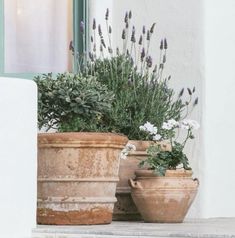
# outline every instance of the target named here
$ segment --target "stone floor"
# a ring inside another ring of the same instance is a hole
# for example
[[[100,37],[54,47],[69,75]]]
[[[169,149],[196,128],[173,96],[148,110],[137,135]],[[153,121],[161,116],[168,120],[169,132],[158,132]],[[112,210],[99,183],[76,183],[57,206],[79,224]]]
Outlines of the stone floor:
[[[145,238],[149,238],[153,237],[160,238],[164,238],[168,237],[175,238],[183,238],[187,237],[196,238],[235,238],[235,218],[218,218],[216,219],[188,220],[181,224],[158,224],[138,222],[114,222],[109,225],[81,226],[43,226],[41,225],[32,231],[32,238],[120,238],[134,238],[138,237]]]

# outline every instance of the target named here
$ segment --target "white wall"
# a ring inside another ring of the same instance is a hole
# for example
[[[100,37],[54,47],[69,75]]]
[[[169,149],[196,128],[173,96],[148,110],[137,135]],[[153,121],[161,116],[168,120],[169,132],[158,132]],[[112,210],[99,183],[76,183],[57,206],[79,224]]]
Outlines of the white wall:
[[[199,105],[190,117],[199,121],[200,125],[202,123],[201,119],[202,112],[204,71],[203,30],[203,9],[202,0],[120,0],[116,1],[108,0],[95,0],[90,1],[91,9],[90,14],[92,19],[94,16],[105,27],[104,15],[107,7],[110,8],[111,19],[113,28],[113,44],[121,46],[121,35],[124,24],[124,18],[125,12],[131,10],[133,14],[133,23],[136,27],[137,36],[139,34],[144,24],[149,29],[153,22],[157,22],[154,36],[152,40],[151,54],[154,60],[158,62],[159,52],[159,45],[161,38],[167,37],[169,47],[167,55],[167,62],[165,70],[165,75],[172,75],[171,84],[178,92],[183,87],[191,87],[196,86],[197,94],[199,98]],[[200,178],[203,168],[200,164],[204,164],[202,136],[202,129],[197,133],[196,138],[187,148],[187,153],[190,159],[195,176]],[[189,217],[201,217],[200,200],[201,202],[201,187],[199,193],[190,211]]]
[[[37,144],[37,89],[35,84],[29,80],[6,78],[0,78],[0,238],[29,238],[31,235],[31,229],[36,226],[36,200],[37,162],[36,158]]]
[[[234,203],[235,197],[235,158],[234,154],[235,114],[235,33],[235,29],[234,25],[235,19],[235,0],[205,0],[205,45],[206,63],[205,100],[204,116],[205,125],[204,129],[205,139],[205,154],[206,162],[204,170],[205,171],[203,184],[205,187],[204,194],[204,199],[203,216],[207,217],[226,216],[235,216],[235,207]]]

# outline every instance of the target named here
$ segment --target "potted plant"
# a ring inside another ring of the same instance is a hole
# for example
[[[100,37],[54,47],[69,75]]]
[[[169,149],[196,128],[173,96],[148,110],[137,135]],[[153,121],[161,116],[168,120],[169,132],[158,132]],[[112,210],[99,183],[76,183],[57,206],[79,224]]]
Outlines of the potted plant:
[[[64,74],[58,74],[55,78],[50,74],[39,76],[35,79],[38,86],[38,116],[39,128],[45,127],[48,129],[54,128],[58,131],[54,133],[39,133],[38,138],[38,197],[37,220],[39,224],[73,225],[84,224],[103,224],[112,222],[112,213],[114,204],[116,200],[115,195],[116,185],[118,181],[119,161],[119,154],[127,142],[127,137],[112,133],[108,133],[108,129],[105,125],[105,120],[109,119],[111,105],[115,95],[103,85],[98,82],[95,77],[90,76],[84,77],[74,74],[66,73]]]
[[[144,25],[137,39],[136,28],[131,22],[132,18],[132,11],[127,12],[124,17],[124,25],[121,37],[122,43],[122,47],[115,47],[112,42],[112,27],[109,21],[109,12],[108,8],[105,14],[107,42],[104,38],[103,29],[97,24],[95,19],[93,19],[90,42],[90,52],[85,52],[81,55],[76,54],[78,58],[77,62],[82,62],[82,65],[78,65],[78,74],[83,76],[90,75],[95,76],[99,82],[108,87],[115,95],[110,112],[110,116],[105,122],[108,130],[118,132],[126,135],[130,139],[129,143],[135,146],[135,150],[131,151],[125,160],[121,160],[119,175],[120,180],[117,187],[117,191],[116,195],[118,200],[115,206],[113,220],[135,220],[142,219],[132,200],[130,188],[128,184],[128,179],[134,176],[134,172],[138,167],[139,161],[147,157],[146,149],[151,143],[149,136],[138,129],[143,122],[148,121],[160,128],[165,120],[172,119],[179,120],[183,117],[181,113],[185,108],[189,108],[191,102],[195,102],[199,99],[193,99],[192,94],[183,99],[184,88],[177,96],[174,90],[169,85],[172,76],[164,76],[163,72],[166,64],[168,44],[166,39],[161,39],[159,47],[159,62],[155,65],[152,59],[151,44],[155,28],[155,22],[148,30]],[[81,22],[81,33],[84,34],[84,24]],[[192,92],[194,89],[188,89]]]
[[[129,179],[132,190],[131,194],[134,201],[145,222],[166,222],[173,223],[182,222],[196,195],[199,183],[197,179],[192,179],[192,171],[189,165],[188,159],[186,155],[183,151],[188,140],[194,139],[193,131],[199,128],[199,124],[195,121],[185,119],[178,122],[173,119],[171,119],[166,122],[165,121],[160,129],[149,123],[147,123],[140,127],[140,129],[150,135],[154,143],[147,150],[148,158],[140,163],[140,166],[145,168],[135,171],[136,176],[135,180]],[[168,141],[171,145],[171,150],[167,151],[162,149],[157,142],[162,140]],[[181,142],[177,141],[178,135],[175,133],[183,130],[185,130],[184,138]]]

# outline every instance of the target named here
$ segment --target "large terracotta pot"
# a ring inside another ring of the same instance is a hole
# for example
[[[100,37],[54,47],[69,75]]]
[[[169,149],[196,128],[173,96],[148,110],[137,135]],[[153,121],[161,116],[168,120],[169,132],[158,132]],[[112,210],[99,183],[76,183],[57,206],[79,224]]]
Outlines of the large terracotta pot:
[[[128,183],[129,178],[135,178],[135,172],[138,168],[138,164],[143,160],[147,159],[147,154],[146,149],[154,142],[148,141],[135,140],[131,140],[127,143],[133,144],[136,148],[136,150],[129,153],[126,159],[122,159],[120,162],[119,177],[119,181],[117,185],[116,196],[118,201],[115,203],[113,215],[113,220],[125,221],[126,220],[130,221],[131,220],[142,220],[141,216],[138,210],[135,205],[131,196],[131,189]],[[161,142],[163,150],[170,150],[170,145],[165,142]]]
[[[73,225],[86,224],[104,224],[112,222],[112,214],[115,201],[116,203],[115,193],[118,180],[119,162],[119,156],[120,152],[128,141],[127,137],[122,136],[110,133],[43,133],[38,135],[38,197],[37,220],[39,224]]]
[[[197,179],[192,179],[192,171],[188,170],[167,170],[165,176],[161,177],[156,175],[150,170],[138,170],[135,172],[136,176],[135,180],[130,179],[129,181],[132,188],[131,193],[133,199],[145,222],[179,223],[183,221],[196,195],[198,186],[199,184]]]

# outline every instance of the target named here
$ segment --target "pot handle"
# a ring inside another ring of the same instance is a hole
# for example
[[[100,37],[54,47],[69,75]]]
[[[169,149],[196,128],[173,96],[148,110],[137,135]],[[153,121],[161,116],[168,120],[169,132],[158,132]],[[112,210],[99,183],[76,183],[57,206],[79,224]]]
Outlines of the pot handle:
[[[194,178],[193,181],[197,182],[197,183],[199,187],[200,182],[199,182],[198,178]]]
[[[138,189],[143,189],[143,188],[140,183],[140,182],[134,180],[130,178],[128,181],[131,188]]]

